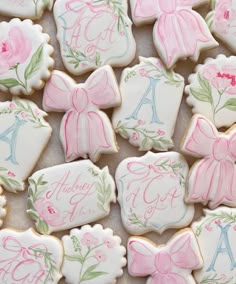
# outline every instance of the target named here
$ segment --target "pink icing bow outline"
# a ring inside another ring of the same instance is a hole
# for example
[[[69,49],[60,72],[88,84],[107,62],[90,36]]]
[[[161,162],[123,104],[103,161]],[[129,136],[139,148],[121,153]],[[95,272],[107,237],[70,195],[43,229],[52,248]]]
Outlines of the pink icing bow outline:
[[[128,268],[131,275],[141,277],[151,275],[150,284],[185,284],[192,283],[184,276],[187,274],[190,281],[191,275],[191,270],[199,269],[202,265],[202,261],[197,247],[196,241],[193,234],[189,232],[185,232],[176,239],[174,239],[169,243],[167,247],[157,248],[153,245],[153,246],[148,243],[147,246],[144,242],[134,238],[129,240],[128,245],[128,254],[129,264]]]
[[[136,0],[136,4],[134,7],[134,18],[148,20],[152,20],[156,18],[159,18],[154,27],[154,36],[156,43],[157,41],[156,48],[169,69],[174,65],[178,58],[190,57],[198,59],[199,53],[198,48],[199,41],[206,49],[211,43],[212,47],[216,46],[216,43],[209,30],[206,24],[199,14],[191,9],[193,5],[200,1],[196,0]]]
[[[43,101],[44,108],[48,110],[66,111],[61,124],[61,138],[64,149],[67,163],[79,157],[87,158],[87,153],[92,161],[96,161],[100,153],[117,152],[113,145],[116,145],[115,139],[109,118],[102,112],[98,108],[106,108],[116,106],[120,103],[120,97],[116,81],[113,77],[107,70],[107,65],[93,72],[87,80],[85,84],[76,85],[69,76],[65,76],[62,72],[55,70],[45,89]]]
[[[39,243],[32,245],[28,247],[23,247],[19,241],[15,238],[11,236],[3,237],[2,244],[2,248],[7,252],[13,254],[10,258],[2,260],[0,259],[0,280],[4,280],[7,275],[11,274],[11,279],[18,282],[23,281],[20,283],[24,283],[30,276],[34,272],[28,273],[30,266],[32,270],[33,265],[37,265],[38,269],[32,277],[34,280],[34,284],[38,284],[41,283],[42,279],[46,274],[46,270],[40,262],[36,260],[36,254],[30,250],[35,249],[42,249],[47,251],[47,247],[43,243]],[[19,270],[26,265],[28,270],[22,270],[26,272],[26,276],[20,278],[16,278],[20,276],[17,273],[18,268]],[[37,252],[37,258],[43,258],[43,255]],[[5,257],[4,252],[1,256]],[[1,267],[1,264],[4,264],[4,267]],[[43,262],[44,264],[44,259]]]
[[[198,115],[193,118],[193,127],[191,127],[184,144],[184,150],[189,154],[196,157],[204,157],[192,167],[189,179],[189,190],[187,200],[190,202],[201,202],[205,204],[210,201],[209,205],[212,209],[217,207],[221,203],[229,204],[236,201],[235,184],[236,138],[236,132],[232,132],[229,130],[226,135],[220,135],[214,125],[204,117]]]

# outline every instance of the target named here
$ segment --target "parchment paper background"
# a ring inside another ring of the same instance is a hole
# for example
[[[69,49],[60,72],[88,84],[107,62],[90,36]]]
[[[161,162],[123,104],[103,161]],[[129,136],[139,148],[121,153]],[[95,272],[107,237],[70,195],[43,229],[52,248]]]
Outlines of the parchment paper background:
[[[34,225],[30,218],[26,215],[26,209],[27,191],[22,193],[14,194],[4,192],[7,198],[7,214],[2,228],[9,227],[21,230],[25,230]],[[64,153],[59,138],[59,134],[60,122],[63,114],[53,113],[49,113],[48,120],[54,130],[50,141],[40,160],[36,166],[34,171],[51,166],[64,163]],[[152,31],[153,25],[142,27],[137,28],[133,25],[133,31],[137,46],[136,56],[134,61],[129,65],[132,66],[138,63],[138,56],[150,57],[153,56],[158,56],[154,48],[152,37]],[[117,140],[120,148],[119,153],[112,155],[103,155],[97,164],[100,168],[108,164],[111,174],[114,175],[117,165],[124,159],[128,157],[140,156],[146,154],[143,152],[139,152],[135,147],[131,146],[128,142],[117,135]],[[55,50],[54,56],[55,60],[55,69],[65,71],[60,56],[59,45],[56,39],[56,27],[52,12],[46,12],[40,21],[35,21],[43,26],[44,31],[50,35],[52,44]],[[119,205],[116,204],[111,206],[111,212],[108,217],[97,222],[104,226],[113,229],[115,234],[119,235],[122,239],[122,243],[126,246],[128,235],[124,229],[121,222]],[[184,95],[177,121],[174,137],[175,146],[174,151],[178,151],[180,142],[184,132],[190,120],[192,114],[190,109],[186,104]],[[197,63],[187,60],[187,61],[178,61],[175,71],[179,73],[187,79],[189,75],[193,72]],[[231,55],[233,54],[220,43],[220,47],[210,50],[201,53],[198,63],[203,63],[206,58],[211,57],[215,58],[219,54]],[[175,230],[169,230],[160,235],[154,232],[143,235],[158,244],[164,244],[175,232]],[[146,283],[146,278],[134,278],[130,277],[125,268],[124,275],[116,282],[119,284],[142,284]],[[41,107],[42,97],[42,90],[27,98],[35,102]],[[197,205],[194,219],[198,219],[202,214],[202,205]],[[210,8],[205,6],[197,10],[204,18]],[[10,100],[11,96],[0,92],[0,101]],[[77,82],[83,82],[87,78],[89,74],[84,75],[86,76],[74,77]],[[121,72],[123,68],[115,68],[116,75],[119,82]],[[64,235],[68,233],[68,230],[54,235],[60,238]],[[0,21],[9,21],[10,18],[0,16]],[[190,157],[186,157],[190,166],[193,161]],[[107,111],[109,117],[113,111]],[[63,278],[59,283],[65,283]]]

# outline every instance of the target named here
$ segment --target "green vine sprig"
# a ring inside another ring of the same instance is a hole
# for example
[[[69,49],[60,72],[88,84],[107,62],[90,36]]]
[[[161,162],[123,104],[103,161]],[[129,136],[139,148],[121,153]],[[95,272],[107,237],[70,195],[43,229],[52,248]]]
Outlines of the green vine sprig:
[[[99,177],[99,182],[96,183],[96,189],[98,202],[97,203],[98,208],[102,210],[103,211],[107,212],[107,210],[106,206],[110,198],[112,193],[112,189],[110,184],[106,182],[107,176],[107,175],[104,171]]]
[[[21,189],[23,187],[23,183],[19,182],[15,177],[16,176],[9,175],[9,173],[8,169],[4,168],[5,167],[0,167],[0,184],[5,187],[8,188],[16,188]]]
[[[233,277],[228,278],[224,280],[223,281],[222,277],[217,276],[217,274],[213,275],[209,275],[205,277],[201,280],[200,284],[230,284],[233,279]]]

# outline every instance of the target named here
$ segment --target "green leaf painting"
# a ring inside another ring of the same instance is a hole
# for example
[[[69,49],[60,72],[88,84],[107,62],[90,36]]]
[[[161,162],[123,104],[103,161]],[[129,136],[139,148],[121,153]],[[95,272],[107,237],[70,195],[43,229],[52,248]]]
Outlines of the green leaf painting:
[[[43,58],[43,52],[44,44],[41,44],[34,54],[33,55],[28,65],[25,70],[24,77],[26,81],[30,79],[36,71],[40,68]]]
[[[14,173],[10,171],[6,168],[2,167],[0,167],[0,185],[1,185],[6,188],[14,192],[17,190],[22,190],[24,189],[24,185],[23,182],[19,181]]]

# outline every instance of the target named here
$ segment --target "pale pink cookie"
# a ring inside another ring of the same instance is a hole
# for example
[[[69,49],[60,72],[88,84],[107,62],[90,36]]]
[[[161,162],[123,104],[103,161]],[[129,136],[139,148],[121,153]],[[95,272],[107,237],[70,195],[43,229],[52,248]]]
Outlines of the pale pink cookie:
[[[191,284],[195,283],[194,279],[191,271],[199,269],[203,266],[203,263],[199,248],[195,237],[193,233],[190,229],[180,231],[171,238],[166,245],[157,246],[148,239],[137,237],[129,237],[127,248],[128,254],[128,270],[130,275],[136,277],[142,277],[149,276],[146,284]]]
[[[215,47],[219,45],[212,36],[206,23],[199,13],[192,10],[194,8],[200,5],[208,2],[208,0],[134,0],[130,0],[132,16],[133,20],[136,25],[140,25],[155,22],[153,33],[154,44],[161,58],[168,68],[170,68],[180,59],[185,59],[189,56],[192,60],[197,61],[201,50]]]
[[[116,142],[115,135],[108,116],[99,109],[106,109],[120,105],[121,99],[115,76],[110,66],[104,66],[93,72],[84,84],[78,84],[70,77],[64,73],[59,71],[53,71],[52,75],[45,88],[43,100],[43,108],[48,111],[66,112],[61,123],[60,136],[65,154],[65,158],[67,162],[72,161],[80,157],[86,158],[89,157],[93,162],[97,161],[102,153],[116,153],[118,150]]]
[[[18,231],[10,229],[4,229],[0,231],[0,283],[15,284],[20,283],[18,284],[28,283],[37,284],[41,283],[50,284],[56,284],[62,276],[61,273],[61,269],[63,258],[63,247],[60,241],[54,237],[50,236],[43,236],[35,233],[33,229],[29,229],[26,231]]]
[[[234,284],[236,277],[236,249],[235,245],[236,231],[236,208],[220,207],[214,210],[204,210],[205,216],[198,221],[192,224],[192,229],[195,234],[202,254],[204,265],[200,270],[193,272],[197,283]]]
[[[5,218],[7,211],[5,207],[5,206],[7,202],[7,201],[5,197],[5,196],[2,195],[2,188],[0,185],[0,227],[1,227],[3,223],[3,219]]]
[[[30,174],[40,157],[50,138],[52,130],[49,124],[45,121],[44,117],[48,115],[38,108],[36,104],[30,101],[15,97],[13,101],[1,102],[0,105],[0,185],[2,185],[4,189],[13,192],[24,190],[24,182]]]
[[[39,25],[34,25],[31,20],[26,20],[22,21],[18,19],[13,19],[9,22],[1,22],[0,25],[0,91],[8,91],[15,95],[23,94],[26,95],[30,95],[36,90],[43,89],[45,82],[50,77],[51,71],[54,65],[54,61],[51,56],[54,50],[52,46],[48,44],[50,39],[48,35],[42,32],[42,27]]]
[[[211,2],[212,10],[213,11],[209,12],[205,19],[211,31],[215,36],[221,40],[235,53],[236,51],[235,41],[236,39],[236,4],[234,0],[212,0]]]
[[[27,212],[31,218],[35,220],[37,230],[41,233],[48,234],[52,232],[65,230],[96,221],[105,217],[110,214],[110,202],[116,202],[115,185],[113,178],[109,173],[108,166],[101,170],[89,160],[60,165],[38,171],[29,178],[28,203],[28,208]]]
[[[182,98],[184,85],[184,78],[170,70],[168,72],[159,59],[153,58],[147,58],[139,57],[140,64],[124,70],[121,76],[120,88],[122,99],[122,105],[114,111],[112,119],[113,126],[118,133],[133,145],[140,148],[138,150],[146,151],[153,148],[159,151],[165,151],[174,146],[172,138],[179,109]]]
[[[128,65],[135,57],[136,46],[134,38],[132,34],[132,23],[127,14],[128,4],[127,0],[112,1],[102,0],[97,1],[93,0],[56,0],[54,7],[54,16],[57,27],[57,38],[60,45],[62,60],[67,70],[73,74],[78,75],[96,69],[101,66],[109,64],[114,67],[120,67]]]
[[[236,168],[235,164],[236,158],[236,129],[235,125],[229,129],[226,133],[219,133],[213,124],[206,118],[200,115],[194,115],[183,139],[181,145],[181,149],[183,152],[199,159],[195,162],[190,171],[187,184],[188,190],[186,198],[186,202],[194,203],[199,202],[205,205],[208,203],[208,205],[212,210],[221,204],[234,207],[236,206]]]
[[[75,284],[81,284],[79,283],[89,284],[93,283],[100,284],[107,284],[116,283],[116,278],[121,277],[123,273],[123,268],[126,264],[125,254],[126,250],[121,244],[121,240],[118,236],[114,236],[112,229],[105,229],[100,225],[96,225],[93,227],[87,225],[82,227],[81,229],[74,229],[70,231],[70,235],[62,238],[65,252],[64,263],[62,268],[62,272],[66,280],[66,283]]]
[[[187,102],[192,108],[192,112],[201,114],[205,116],[209,119],[219,128],[224,126],[229,127],[236,121],[236,97],[235,99],[236,91],[236,56],[227,57],[224,55],[220,55],[215,59],[208,58],[203,65],[198,65],[196,68],[195,73],[189,76],[189,85],[185,89],[186,94],[188,95]]]
[[[182,228],[186,226],[192,221],[194,214],[194,207],[185,203],[184,199],[185,195],[185,184],[188,172],[188,165],[183,156],[176,152],[160,153],[155,153],[149,152],[142,157],[136,158],[130,158],[126,159],[120,163],[117,169],[115,178],[118,190],[118,199],[121,209],[122,222],[126,230],[131,234],[140,235],[152,231],[160,233],[169,228]]]
[[[1,0],[0,7],[0,13],[7,16],[10,16],[22,18],[38,19],[42,16],[45,9],[51,10],[54,2],[54,0]]]

